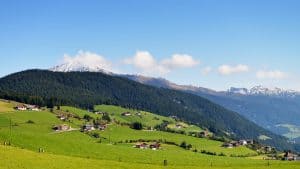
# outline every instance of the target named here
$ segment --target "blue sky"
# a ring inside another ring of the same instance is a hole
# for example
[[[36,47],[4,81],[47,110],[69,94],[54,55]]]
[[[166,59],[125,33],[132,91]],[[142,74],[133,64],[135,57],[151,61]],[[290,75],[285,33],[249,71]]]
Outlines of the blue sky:
[[[1,59],[0,72],[1,77],[14,72],[32,68],[38,68],[47,69],[57,64],[69,61],[89,59],[98,58],[98,62],[106,68],[123,73],[133,73],[166,78],[180,84],[189,84],[223,90],[231,86],[242,87],[250,87],[256,85],[275,86],[300,90],[299,66],[300,62],[300,1],[296,0],[208,0],[121,0],[100,0],[78,1],[74,0],[24,1],[7,0],[1,1],[0,10],[0,55]]]

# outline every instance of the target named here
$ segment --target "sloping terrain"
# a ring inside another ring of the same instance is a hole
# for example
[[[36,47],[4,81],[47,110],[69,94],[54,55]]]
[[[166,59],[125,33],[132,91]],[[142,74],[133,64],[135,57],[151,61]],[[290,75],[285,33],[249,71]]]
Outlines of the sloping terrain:
[[[0,115],[0,140],[1,144],[10,141],[11,146],[7,146],[0,145],[0,159],[1,163],[0,168],[9,168],[13,169],[22,168],[43,168],[47,169],[62,168],[110,168],[114,169],[121,168],[179,168],[211,168],[215,169],[228,168],[255,168],[261,169],[266,167],[271,168],[299,168],[298,163],[277,161],[268,162],[264,160],[256,160],[248,158],[232,157],[228,157],[231,155],[240,155],[255,154],[255,152],[243,146],[237,148],[229,149],[221,147],[221,142],[211,140],[204,138],[197,138],[180,134],[156,131],[136,130],[131,129],[127,126],[123,126],[112,123],[105,131],[98,131],[101,137],[97,138],[91,137],[88,133],[84,133],[76,130],[65,132],[54,132],[52,129],[53,125],[61,124],[65,123],[75,128],[79,123],[84,124],[85,120],[79,120],[75,118],[70,118],[70,121],[61,121],[55,116],[56,111],[64,111],[55,109],[52,113],[46,109],[41,111],[15,111],[8,113],[3,112]],[[135,143],[126,142],[125,140],[135,140],[138,139],[164,139],[178,143],[185,141],[192,144],[193,149],[198,149],[198,152],[188,150],[172,145],[166,144],[162,144],[162,149],[156,150],[132,148]],[[63,107],[62,109],[68,109],[68,113],[75,114],[80,113],[93,116],[91,112],[70,107]],[[131,110],[113,106],[106,106],[102,105],[97,108],[113,113],[117,110]],[[211,155],[202,154],[199,150],[203,150],[225,154],[225,156]],[[167,166],[163,166],[165,160],[167,160]],[[40,148],[44,151],[39,152]],[[148,115],[156,116],[150,113]],[[32,122],[28,123],[29,119]]]
[[[149,111],[159,115],[168,116],[174,115],[183,120],[208,129],[219,136],[226,135],[233,138],[256,139],[261,135],[265,135],[272,138],[261,142],[275,146],[280,149],[292,149],[285,138],[274,134],[258,126],[241,116],[237,113],[226,109],[208,100],[198,96],[178,91],[153,87],[145,85],[129,80],[125,78],[112,76],[101,73],[83,72],[55,72],[40,70],[30,70],[13,74],[0,79],[0,97],[41,105],[48,105],[49,108],[54,105],[61,104],[85,107],[92,107],[97,104],[111,104]]]

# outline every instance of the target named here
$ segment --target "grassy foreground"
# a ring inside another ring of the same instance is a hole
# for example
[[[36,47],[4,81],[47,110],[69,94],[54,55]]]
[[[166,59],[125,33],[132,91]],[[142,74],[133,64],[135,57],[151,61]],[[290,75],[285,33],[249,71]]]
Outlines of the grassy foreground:
[[[28,169],[62,169],[60,168],[69,169],[84,169],[88,168],[103,169],[158,169],[208,169],[237,169],[241,168],[250,169],[296,169],[300,168],[299,163],[270,162],[270,166],[266,163],[262,163],[258,162],[257,164],[253,163],[250,165],[246,163],[241,164],[237,166],[204,165],[194,166],[167,166],[146,164],[130,163],[113,161],[89,159],[85,158],[72,157],[60,155],[56,155],[44,153],[38,153],[14,147],[4,146],[0,145],[0,160],[1,162],[0,169],[21,169],[19,168]]]

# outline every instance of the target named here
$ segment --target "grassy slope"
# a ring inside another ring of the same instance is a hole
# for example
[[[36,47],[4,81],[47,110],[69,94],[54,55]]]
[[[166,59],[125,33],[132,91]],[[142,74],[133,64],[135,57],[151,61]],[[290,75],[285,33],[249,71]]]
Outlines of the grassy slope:
[[[128,123],[136,122],[140,122],[144,124],[142,125],[153,127],[159,124],[160,124],[164,121],[168,121],[170,123],[169,127],[175,130],[176,130],[175,125],[177,122],[173,119],[169,117],[166,117],[158,115],[143,111],[140,111],[132,109],[128,109],[116,106],[108,105],[97,105],[96,107],[95,105],[95,110],[109,113],[113,118],[121,122]],[[186,127],[181,129],[179,129],[186,132],[193,131],[201,131],[203,130],[199,127],[194,125],[189,125],[185,123],[181,122],[180,124],[181,124]],[[123,116],[120,114],[124,112],[129,112],[133,115],[129,116]],[[136,115],[137,111],[141,113],[141,116]]]
[[[230,162],[226,164],[217,163],[213,163],[211,167],[209,160],[207,161],[202,160],[198,162],[198,166],[174,166],[170,165],[166,167],[160,164],[156,165],[148,164],[128,163],[124,162],[103,160],[99,160],[84,158],[73,157],[43,153],[38,153],[26,150],[13,147],[1,146],[0,144],[0,160],[1,162],[0,169],[21,169],[19,168],[28,169],[41,169],[39,168],[48,169],[69,168],[84,169],[88,168],[115,169],[141,169],[139,168],[148,169],[194,169],[198,168],[205,169],[237,169],[241,168],[250,169],[263,169],[267,168],[274,169],[299,169],[300,167],[299,163],[295,162],[285,162],[271,161],[269,167],[265,161],[257,160],[247,160],[241,159],[235,160],[231,159],[233,161],[234,165]],[[229,161],[230,159],[226,159]]]
[[[195,168],[193,166],[204,168],[210,168],[210,162],[212,162],[214,168],[222,168],[226,166],[229,168],[239,168],[243,166],[250,168],[264,168],[266,165],[266,161],[214,156],[209,156],[185,150],[175,146],[163,145],[163,150],[156,151],[148,150],[143,150],[132,148],[132,144],[120,144],[112,145],[108,143],[108,139],[98,143],[99,139],[95,139],[77,131],[61,133],[53,133],[51,129],[52,125],[62,123],[54,115],[49,112],[43,112],[17,111],[17,112],[5,114],[0,114],[0,139],[1,143],[10,139],[9,119],[12,119],[13,124],[18,124],[12,127],[11,138],[13,145],[37,152],[39,147],[45,148],[46,154],[40,154],[24,150],[0,146],[1,152],[0,158],[1,163],[0,168],[46,168],[84,168],[92,167],[97,168],[113,168],[159,168],[163,160],[167,159],[170,166],[176,166],[179,168]],[[182,135],[160,132],[138,131],[123,127],[111,125],[108,130],[101,132],[101,137],[110,138],[110,142],[116,142],[121,140],[142,138],[147,139],[166,139],[180,143],[183,140],[194,145],[198,149],[202,149],[230,154],[245,154],[253,151],[242,147],[237,149],[225,149],[220,147],[220,142],[211,141],[206,139],[199,139]],[[272,163],[273,168],[284,168],[282,166],[289,168],[295,168],[295,163],[287,163],[288,165],[282,162],[277,161]],[[23,123],[30,119],[36,123],[34,124]],[[122,163],[117,162],[122,160]],[[47,153],[56,154],[51,155]],[[76,156],[82,158],[75,158]]]
[[[4,113],[13,111],[13,107],[14,107],[12,103],[5,101],[0,99],[0,113]]]

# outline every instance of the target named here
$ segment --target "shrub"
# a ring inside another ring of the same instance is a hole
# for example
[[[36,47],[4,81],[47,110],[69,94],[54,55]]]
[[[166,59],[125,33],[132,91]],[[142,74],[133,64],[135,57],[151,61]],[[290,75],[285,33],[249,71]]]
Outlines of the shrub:
[[[100,134],[95,132],[94,132],[90,134],[92,135],[91,136],[95,138],[100,138]]]
[[[26,123],[30,124],[34,124],[34,121],[30,120],[29,119]]]
[[[106,120],[107,122],[111,122],[111,119],[108,113],[104,113],[102,117],[102,120]]]
[[[135,129],[136,130],[142,130],[143,128],[142,124],[139,122],[135,122],[131,124],[131,128]]]
[[[92,117],[86,114],[85,114],[83,118],[84,119],[87,121],[91,121],[89,120],[94,119]]]

